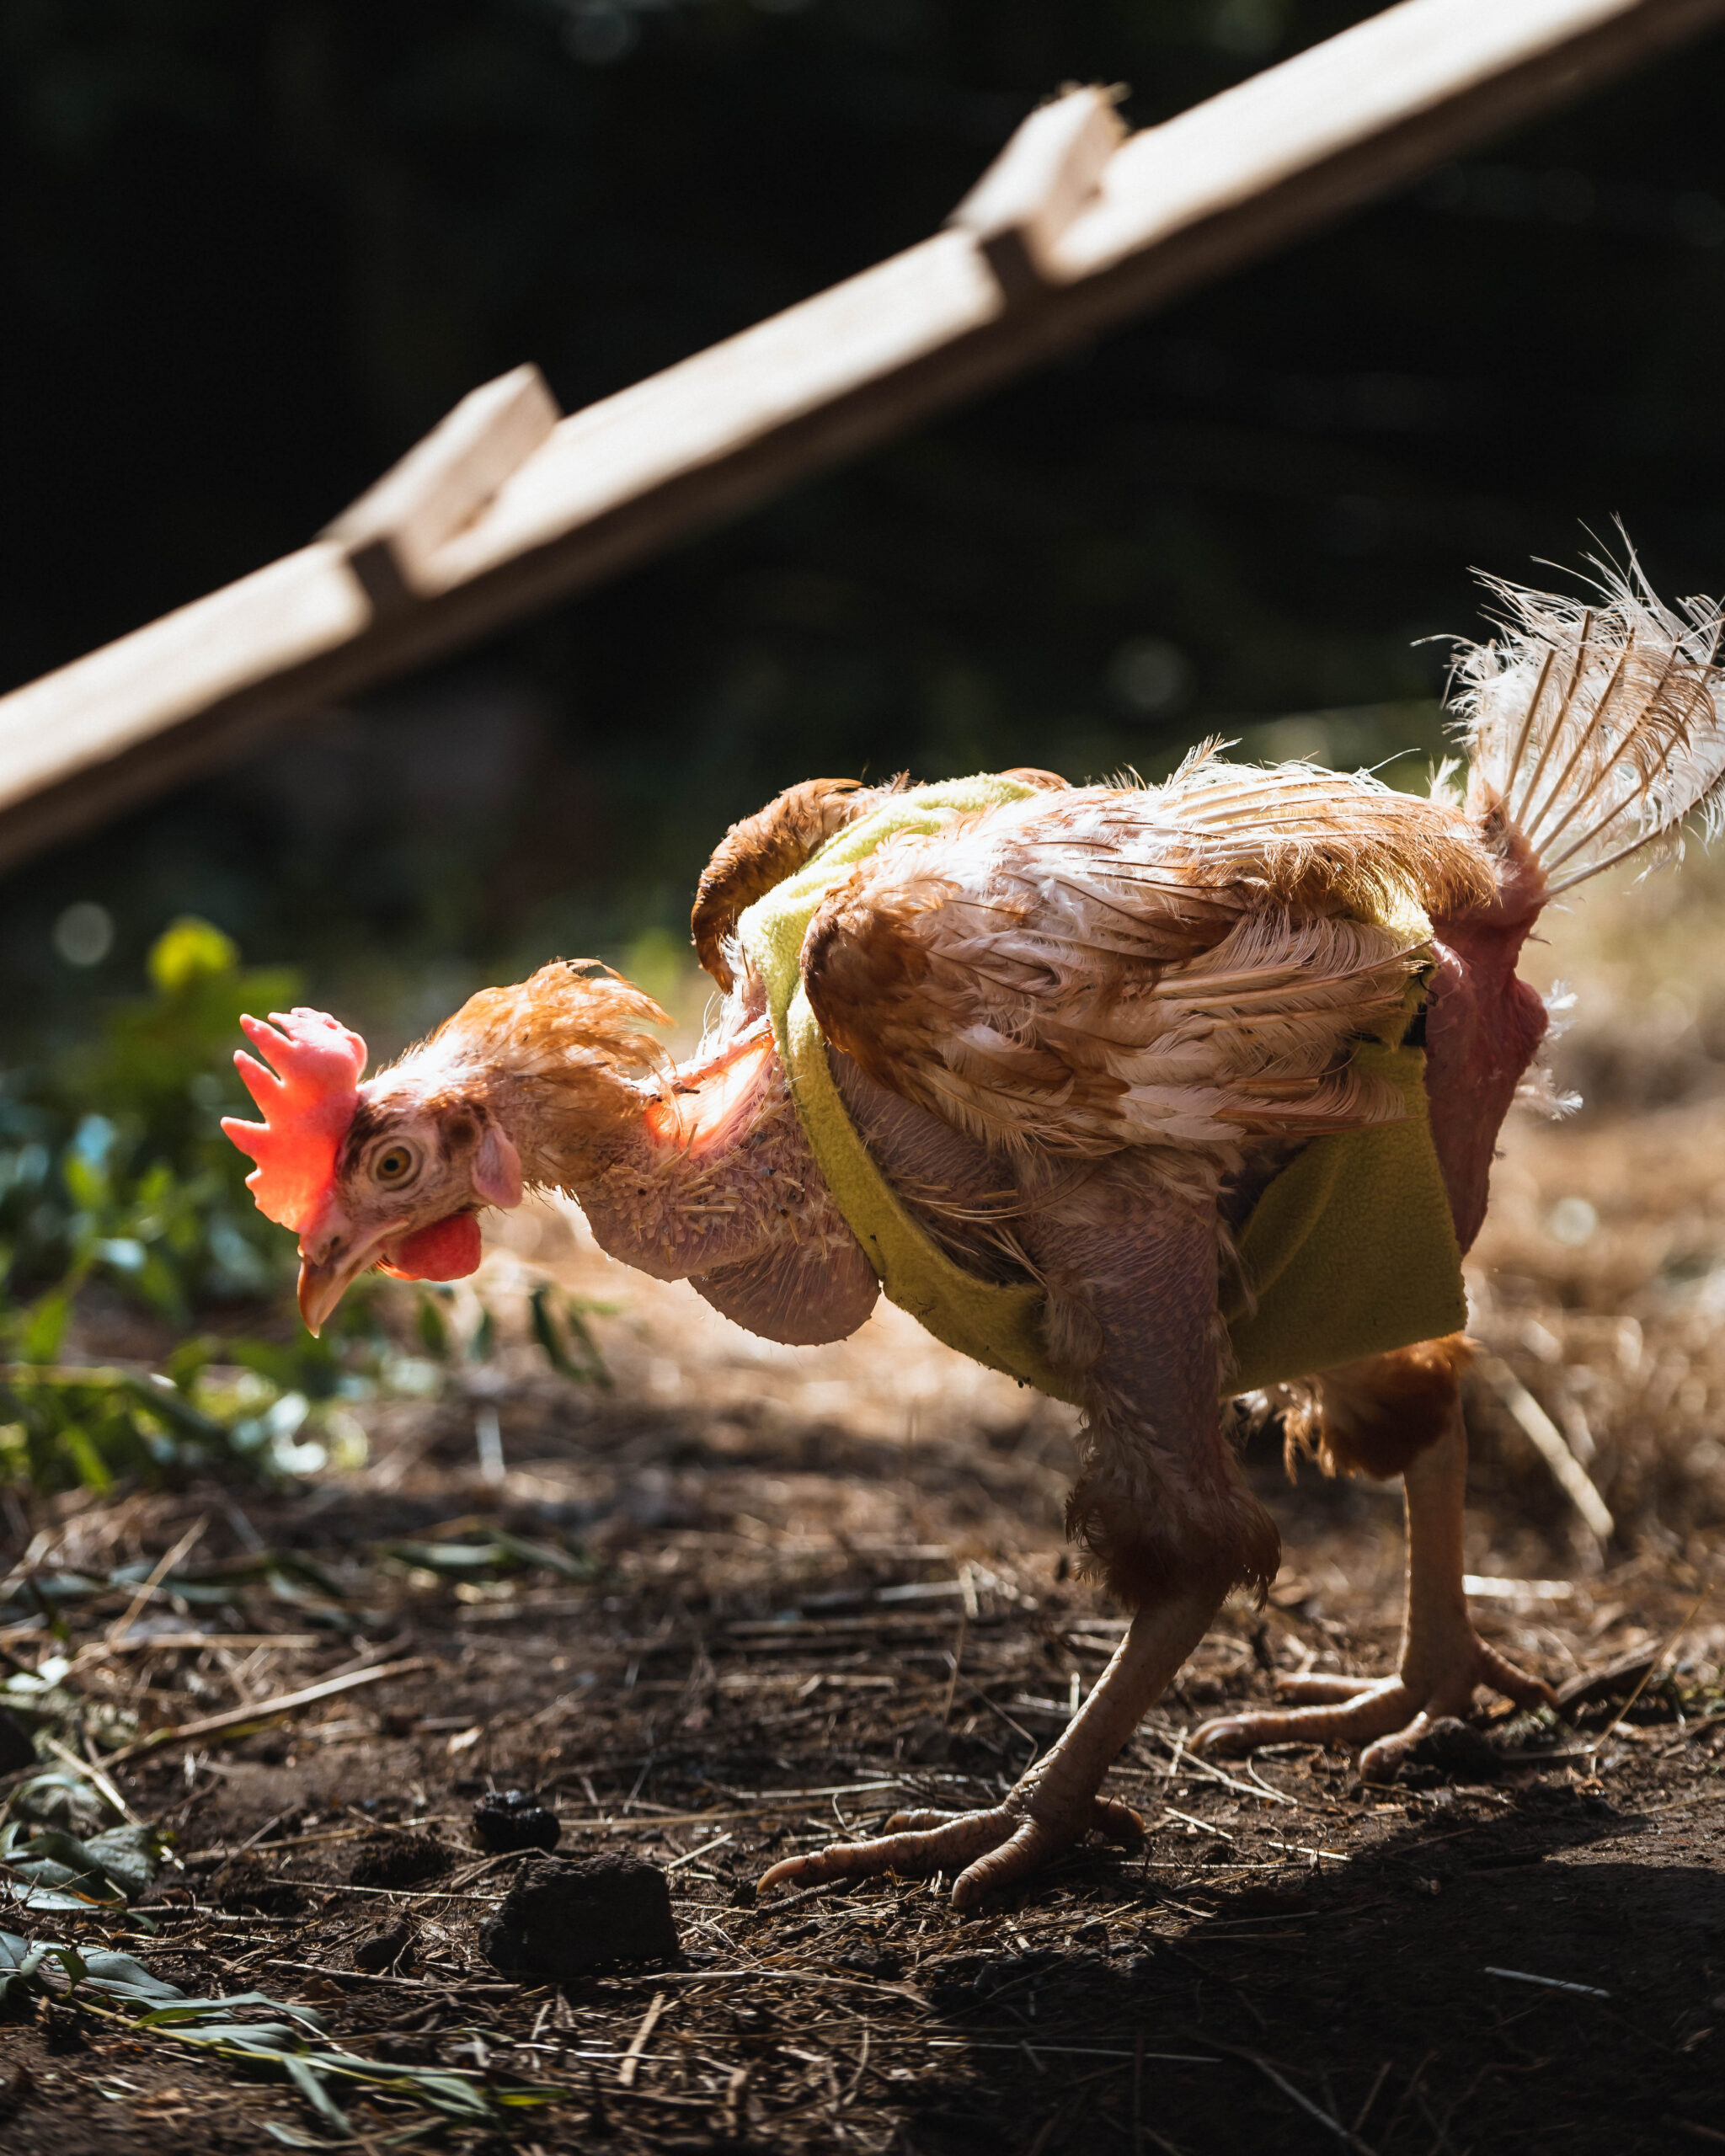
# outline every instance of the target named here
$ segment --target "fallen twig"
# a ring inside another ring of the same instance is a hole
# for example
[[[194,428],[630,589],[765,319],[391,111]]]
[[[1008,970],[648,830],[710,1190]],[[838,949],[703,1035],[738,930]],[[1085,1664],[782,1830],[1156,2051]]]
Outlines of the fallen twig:
[[[1622,1728],[1628,1715],[1653,1677],[1660,1671],[1688,1630],[1706,1599],[1706,1588],[1699,1593],[1681,1621],[1654,1657],[1622,1707],[1589,1750],[1595,1754],[1601,1745]]]
[[[429,1657],[415,1657],[347,1673],[291,1693],[158,1731],[108,1755],[105,1764],[111,1768],[174,1742],[265,1722],[323,1699],[366,1684],[415,1672],[430,1666]]]
[[[1500,1978],[1523,1983],[1568,1993],[1609,2000],[1612,1995],[1609,1991],[1595,1987],[1487,1964],[1483,1972]]]
[[[200,1517],[159,1561],[136,1591],[122,1614],[109,1627],[105,1644],[111,1645],[126,1633],[163,1582],[200,1540],[207,1526],[209,1517],[207,1513]]]
[[[728,1831],[692,1849],[675,1858],[662,1868],[668,1873],[676,1870],[734,1840],[734,1835]]]
[[[1356,2156],[1375,2156],[1375,2152],[1352,2130],[1293,2085],[1269,2061],[1256,2052],[1206,2038],[1216,2049],[1242,2058],[1252,2064],[1298,2106],[1356,2152]]]
[[[653,2031],[665,2009],[670,1994],[660,1989],[654,1993],[653,1999],[638,2026],[618,2067],[617,2083],[619,2087],[627,2089],[633,2086],[643,2052]]]
[[[1608,1543],[1615,1533],[1616,1521],[1600,1494],[1557,1425],[1505,1362],[1493,1356],[1482,1356],[1476,1366],[1542,1458],[1552,1476],[1599,1544]]]

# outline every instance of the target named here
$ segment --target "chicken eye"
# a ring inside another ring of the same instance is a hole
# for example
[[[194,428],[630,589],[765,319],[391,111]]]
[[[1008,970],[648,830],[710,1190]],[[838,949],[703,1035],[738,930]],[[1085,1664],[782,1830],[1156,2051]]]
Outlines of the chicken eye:
[[[408,1177],[414,1166],[414,1158],[410,1148],[398,1145],[391,1146],[378,1157],[374,1164],[373,1174],[379,1182],[387,1184],[399,1183]]]

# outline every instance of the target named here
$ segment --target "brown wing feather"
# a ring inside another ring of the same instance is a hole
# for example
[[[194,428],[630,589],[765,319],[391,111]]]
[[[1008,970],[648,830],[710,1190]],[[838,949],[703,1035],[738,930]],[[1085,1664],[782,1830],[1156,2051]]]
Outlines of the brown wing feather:
[[[880,1082],[998,1146],[1094,1155],[1143,1145],[1228,1153],[1247,1135],[1293,1137],[1374,1122],[1401,1112],[1393,1096],[1350,1066],[1352,1042],[1392,1016],[1426,950],[1414,931],[1373,925],[1400,894],[1447,912],[1492,890],[1490,865],[1457,814],[1443,806],[1300,766],[1269,771],[1234,770],[1206,758],[1191,763],[1163,788],[1090,788],[1020,803],[970,819],[937,837],[890,841],[830,894],[812,923],[802,958],[810,999],[828,1034]]]
[[[858,781],[841,778],[809,780],[787,789],[759,812],[732,826],[720,842],[702,876],[692,915],[692,932],[700,963],[727,993],[733,986],[733,974],[724,947],[740,917],[750,904],[798,869],[825,841],[878,803],[888,789],[865,789]]]
[[[701,878],[692,915],[692,933],[701,963],[728,994],[734,983],[724,947],[746,907],[799,868],[824,842],[905,786],[902,773],[884,787],[870,788],[849,778],[806,781],[783,792],[761,810],[731,827],[714,852]],[[1006,773],[1042,792],[1067,790],[1067,781],[1045,770],[1023,766]]]

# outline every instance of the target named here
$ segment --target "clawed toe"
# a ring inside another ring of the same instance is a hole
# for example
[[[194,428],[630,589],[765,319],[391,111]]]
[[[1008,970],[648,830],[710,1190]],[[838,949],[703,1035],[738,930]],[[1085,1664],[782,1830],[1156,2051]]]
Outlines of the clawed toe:
[[[1401,1726],[1418,1707],[1398,1678],[1368,1684],[1333,1703],[1251,1712],[1213,1719],[1203,1724],[1188,1742],[1193,1751],[1241,1753],[1270,1742],[1305,1742],[1361,1746]]]
[[[965,1865],[1012,1835],[1017,1822],[1002,1808],[954,1815],[926,1812],[895,1815],[886,1834],[859,1842],[832,1844],[820,1851],[782,1860],[768,1869],[758,1884],[762,1891],[782,1886],[804,1886],[837,1879],[868,1877],[895,1870],[917,1876]]]
[[[1523,1671],[1485,1642],[1477,1641],[1480,1660],[1477,1680],[1495,1689],[1519,1706],[1530,1710],[1557,1706],[1557,1694],[1547,1683]]]
[[[1284,1680],[1284,1692],[1315,1704],[1213,1718],[1202,1725],[1188,1741],[1190,1750],[1239,1753],[1272,1742],[1296,1742],[1346,1745],[1359,1752],[1362,1778],[1369,1781],[1391,1781],[1415,1747],[1440,1718],[1467,1716],[1476,1687],[1488,1686],[1524,1707],[1550,1705],[1554,1696],[1546,1684],[1519,1670],[1475,1637],[1439,1673],[1420,1681],[1398,1676],[1377,1680],[1310,1676]]]
[[[1275,1686],[1280,1697],[1303,1702],[1329,1703],[1350,1700],[1375,1689],[1381,1680],[1336,1675],[1304,1673],[1296,1675],[1278,1675]]]
[[[889,1871],[922,1876],[938,1871],[955,1871],[953,1903],[960,1910],[975,1906],[984,1896],[1017,1881],[1078,1840],[1092,1828],[1116,1841],[1129,1842],[1142,1838],[1145,1822],[1130,1806],[1098,1796],[1076,1820],[1049,1822],[1006,1806],[959,1814],[924,1810],[895,1813],[888,1820],[886,1833],[862,1842],[833,1844],[817,1853],[785,1860],[768,1869],[758,1883],[762,1891],[782,1886],[806,1886],[838,1879],[877,1876]]]

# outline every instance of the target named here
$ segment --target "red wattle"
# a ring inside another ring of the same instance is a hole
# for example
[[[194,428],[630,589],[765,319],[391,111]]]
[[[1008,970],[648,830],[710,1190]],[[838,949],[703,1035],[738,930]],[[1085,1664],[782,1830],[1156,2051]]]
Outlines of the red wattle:
[[[473,1214],[461,1214],[429,1225],[404,1237],[376,1269],[396,1278],[444,1281],[467,1276],[478,1270],[482,1257],[482,1240],[477,1219]]]

